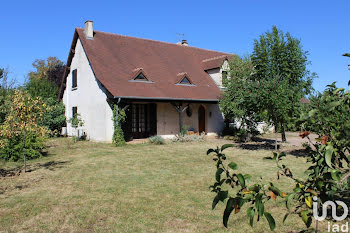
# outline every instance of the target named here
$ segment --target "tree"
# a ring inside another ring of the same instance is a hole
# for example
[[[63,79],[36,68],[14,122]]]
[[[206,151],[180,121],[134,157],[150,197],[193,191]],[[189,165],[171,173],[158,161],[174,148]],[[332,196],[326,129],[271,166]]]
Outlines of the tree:
[[[275,126],[280,128],[282,135],[282,141],[286,141],[284,125],[294,116],[298,113],[298,109],[300,105],[300,99],[311,92],[312,88],[312,81],[316,74],[311,74],[307,67],[309,63],[307,56],[307,52],[303,50],[300,41],[292,36],[288,33],[284,33],[274,25],[271,32],[267,32],[261,35],[259,39],[254,41],[254,50],[251,59],[254,66],[254,71],[253,80],[259,83],[259,96],[258,100],[260,111],[266,110],[268,118]]]
[[[25,162],[27,158],[35,158],[42,155],[42,150],[44,147],[44,140],[49,131],[46,127],[37,125],[38,123],[48,109],[47,105],[39,98],[41,97],[33,98],[25,91],[15,90],[12,99],[10,106],[10,110],[6,117],[5,122],[0,127],[0,154],[3,159],[16,161],[23,157],[24,163],[24,169],[26,164]]]
[[[28,73],[28,81],[25,86],[25,89],[34,97],[40,96],[44,99],[50,97],[57,98],[58,92],[60,85],[64,68],[64,63],[55,57],[49,57],[45,60],[38,59],[33,62],[33,66],[35,70]]]
[[[40,122],[40,125],[48,127],[52,132],[53,135],[59,135],[61,128],[66,125],[65,111],[63,103],[57,99],[60,84],[63,72],[64,66],[63,62],[55,57],[49,57],[45,60],[36,60],[33,64],[35,71],[30,72],[28,75],[28,81],[24,87],[33,98],[39,97],[51,108],[44,117],[43,121]]]
[[[329,85],[323,94],[317,100],[315,105],[311,105],[312,109],[302,119],[304,127],[312,127],[319,136],[316,143],[312,143],[309,137],[310,132],[304,131],[299,135],[303,138],[308,138],[311,145],[307,145],[307,162],[309,166],[303,174],[307,174],[307,178],[298,178],[294,176],[292,171],[287,165],[282,163],[286,153],[273,153],[273,156],[264,158],[275,162],[277,169],[277,180],[282,176],[292,180],[295,185],[294,189],[288,193],[282,192],[273,182],[264,182],[261,177],[261,182],[249,184],[250,175],[237,172],[238,166],[235,162],[226,162],[225,150],[235,145],[227,144],[207,151],[207,155],[212,154],[216,165],[215,182],[210,188],[216,195],[213,200],[212,206],[213,210],[220,201],[226,203],[223,218],[223,223],[225,227],[232,212],[238,213],[243,206],[248,206],[246,213],[249,219],[249,223],[252,227],[254,222],[266,217],[271,230],[275,230],[276,224],[274,218],[265,208],[267,203],[280,197],[286,204],[286,213],[283,222],[292,214],[297,214],[309,229],[313,220],[311,215],[318,216],[313,207],[313,200],[318,203],[320,209],[327,201],[342,200],[346,205],[350,204],[350,122],[350,93],[342,88],[337,88],[334,83]],[[316,220],[316,232],[318,232],[318,225]],[[250,169],[239,169],[245,171]],[[341,211],[346,213],[345,209]]]
[[[224,114],[225,118],[231,122],[239,121],[241,122],[240,127],[247,127],[248,132],[252,133],[256,128],[256,123],[260,121],[261,117],[259,114],[258,102],[259,98],[257,90],[258,90],[259,86],[258,82],[254,81],[252,77],[254,70],[253,65],[249,57],[241,58],[235,55],[229,63],[230,69],[229,78],[223,80],[223,84],[225,87],[225,91],[223,92],[223,96],[220,100],[220,108]]]

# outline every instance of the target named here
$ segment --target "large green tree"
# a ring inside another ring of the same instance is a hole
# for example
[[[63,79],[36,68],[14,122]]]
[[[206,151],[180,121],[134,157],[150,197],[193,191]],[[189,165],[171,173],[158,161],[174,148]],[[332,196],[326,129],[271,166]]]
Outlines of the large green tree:
[[[65,110],[63,103],[57,98],[64,67],[64,63],[55,57],[49,57],[44,60],[37,60],[33,63],[34,71],[28,72],[28,81],[24,87],[33,98],[39,97],[49,106],[49,110],[44,116],[42,121],[39,122],[39,124],[45,126],[51,130],[54,134],[58,134],[63,126],[66,124],[66,119],[64,114]]]
[[[275,26],[271,30],[261,35],[260,38],[254,41],[254,49],[251,58],[254,68],[254,73],[252,76],[252,80],[260,84],[257,92],[259,93],[258,104],[260,111],[266,111],[269,120],[273,123],[276,128],[280,128],[282,135],[282,141],[286,141],[285,130],[285,124],[289,122],[295,115],[299,114],[300,99],[311,92],[312,88],[312,81],[316,74],[311,74],[307,67],[309,63],[307,56],[308,52],[303,50],[299,39],[294,38],[288,33],[284,33]]]
[[[241,122],[240,127],[246,127],[249,133],[250,132],[254,131],[256,127],[256,123],[260,121],[260,116],[258,113],[258,92],[256,91],[258,88],[258,83],[252,80],[252,75],[254,70],[253,65],[249,57],[241,58],[235,55],[229,63],[230,67],[229,78],[223,80],[223,85],[225,86],[225,90],[223,93],[223,97],[220,101],[220,107],[225,116],[226,120],[233,122],[237,121]]]

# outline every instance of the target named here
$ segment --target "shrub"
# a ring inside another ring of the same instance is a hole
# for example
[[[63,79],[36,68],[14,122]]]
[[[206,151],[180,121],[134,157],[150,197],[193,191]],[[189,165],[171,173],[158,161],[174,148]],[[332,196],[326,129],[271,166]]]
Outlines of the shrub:
[[[258,135],[259,133],[257,130],[252,128],[248,129],[244,127],[240,127],[232,126],[232,125],[230,126],[225,128],[222,133],[225,139],[233,140],[241,142],[245,142],[251,139],[251,137]]]
[[[126,142],[125,141],[123,130],[121,128],[121,123],[123,123],[125,121],[126,115],[124,111],[125,110],[121,110],[117,111],[118,109],[117,105],[114,105],[113,114],[114,131],[112,139],[114,145],[118,147],[119,146],[125,145]]]
[[[81,114],[77,114],[68,120],[68,121],[74,129],[75,133],[74,131],[73,141],[76,142],[79,140],[84,140],[86,139],[86,135],[79,135],[78,132],[78,127],[80,127],[84,126],[84,122],[80,115]]]
[[[176,136],[172,139],[170,140],[173,142],[196,142],[205,141],[205,133],[202,133],[199,135],[194,134],[190,135],[185,134],[183,135],[181,134],[175,135]]]
[[[42,120],[39,124],[48,128],[51,132],[51,136],[59,136],[61,132],[62,126],[63,128],[66,124],[65,109],[64,103],[55,99],[57,98],[49,98],[45,100],[46,105],[50,108],[47,113],[43,115],[43,119]]]
[[[0,157],[6,160],[16,161],[23,157],[23,148],[25,151],[25,158],[31,159],[42,155],[44,147],[44,140],[50,131],[45,127],[41,126],[37,123],[42,120],[43,115],[48,111],[46,104],[38,97],[34,99],[26,91],[15,91],[12,97],[12,100],[10,104],[10,110],[4,122],[0,127]]]
[[[153,136],[149,138],[149,142],[152,144],[160,145],[165,144],[165,140],[160,136]]]

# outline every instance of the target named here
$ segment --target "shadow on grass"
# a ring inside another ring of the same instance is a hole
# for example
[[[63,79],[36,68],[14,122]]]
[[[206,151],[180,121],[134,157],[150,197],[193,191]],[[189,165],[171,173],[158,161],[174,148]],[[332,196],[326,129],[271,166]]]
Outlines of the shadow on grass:
[[[258,137],[254,137],[250,142],[244,142],[239,144],[239,146],[241,149],[252,150],[274,150],[275,148],[275,140]],[[281,145],[279,144],[277,144],[277,149],[280,149]],[[276,141],[279,143],[280,143],[280,141]]]
[[[296,149],[285,152],[296,157],[306,157],[308,153],[308,149],[307,151],[304,147],[303,149]]]
[[[55,161],[54,160],[44,163],[39,163],[27,165],[26,172],[30,172],[35,171],[42,168],[47,169],[53,171],[57,169],[62,168],[67,164],[72,163],[69,161]],[[0,169],[0,177],[11,177],[21,175],[19,174],[23,173],[23,167],[22,165],[17,167],[8,169]]]

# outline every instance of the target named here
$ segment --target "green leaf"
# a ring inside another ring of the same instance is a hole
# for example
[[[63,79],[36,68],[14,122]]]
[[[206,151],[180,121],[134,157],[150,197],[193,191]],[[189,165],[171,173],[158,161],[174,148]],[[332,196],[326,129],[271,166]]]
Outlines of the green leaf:
[[[222,168],[218,168],[216,172],[216,179],[219,183],[220,181],[221,175],[224,170]]]
[[[258,194],[257,195],[255,201],[256,208],[258,212],[259,217],[260,216],[263,216],[264,212],[264,204],[262,202],[262,194],[260,193]]]
[[[241,174],[237,174],[237,177],[239,182],[243,188],[246,187],[245,182],[244,176]]]
[[[221,151],[223,151],[228,148],[232,147],[236,147],[235,146],[234,144],[225,144],[221,147]]]
[[[303,211],[302,210],[301,215],[302,219],[306,226],[309,228],[312,222],[312,219],[309,215],[310,212],[307,210]]]
[[[228,164],[229,167],[234,170],[238,169],[238,165],[234,162],[232,162]]]
[[[224,212],[223,219],[223,224],[227,229],[227,223],[230,215],[234,209],[234,206],[236,202],[236,199],[232,198],[229,198],[228,202],[227,200],[227,204]]]
[[[249,223],[251,227],[253,227],[254,221],[255,209],[253,207],[249,207],[247,210],[247,216],[248,216],[250,220]]]
[[[219,191],[217,196],[219,200],[223,202],[228,196],[228,191]]]
[[[331,173],[331,176],[333,180],[338,181],[339,181],[339,179],[338,172],[335,170],[333,170],[329,173]]]
[[[264,216],[265,216],[269,224],[271,232],[272,231],[275,229],[275,221],[271,214],[267,212],[264,212]]]
[[[326,147],[325,158],[326,163],[330,168],[334,168],[332,166],[332,161],[331,163],[332,158],[333,150],[334,152],[333,146],[329,145]]]
[[[207,151],[207,155],[208,155],[213,152],[215,152],[215,150],[213,149],[208,149]]]
[[[288,210],[290,210],[291,202],[291,201],[293,198],[294,194],[292,193],[288,194],[288,195],[286,199],[286,206]]]
[[[283,222],[284,224],[289,215],[289,213],[285,214],[285,215],[283,219]]]
[[[309,112],[309,117],[313,117],[317,111],[317,109],[314,109]]]
[[[212,210],[214,210],[216,206],[219,201],[218,195],[214,197],[216,198],[213,199],[212,207]]]

